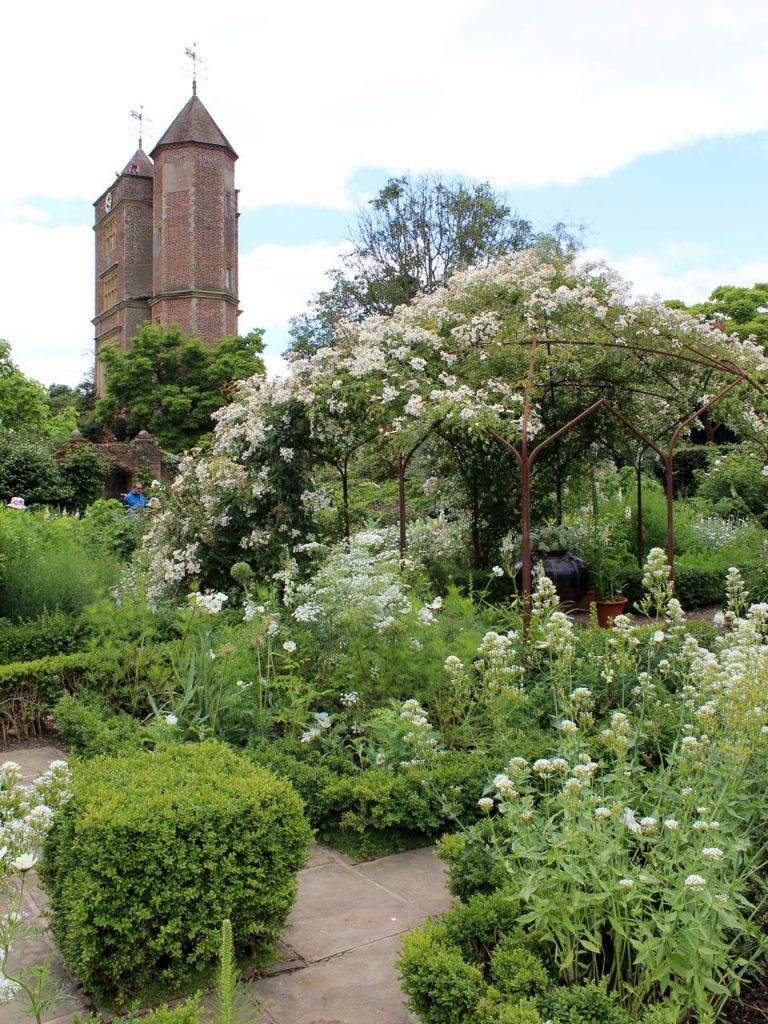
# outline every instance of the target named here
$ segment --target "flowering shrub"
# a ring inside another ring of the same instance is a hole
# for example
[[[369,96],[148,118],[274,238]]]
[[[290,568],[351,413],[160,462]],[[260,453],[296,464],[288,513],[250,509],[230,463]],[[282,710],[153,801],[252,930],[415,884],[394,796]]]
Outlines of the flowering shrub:
[[[557,753],[537,758],[511,757],[478,802],[489,818],[442,847],[466,894],[473,863],[486,865],[476,876],[480,886],[491,874],[521,906],[516,925],[526,949],[533,944],[555,980],[573,984],[604,980],[634,1021],[649,1001],[662,1000],[672,1016],[693,1009],[699,1020],[713,1020],[718,1007],[735,992],[748,965],[744,949],[754,958],[766,947],[766,938],[755,926],[749,879],[763,859],[762,820],[768,746],[768,711],[764,703],[768,676],[768,604],[745,608],[745,592],[735,569],[728,579],[730,631],[721,635],[714,651],[702,647],[685,630],[678,604],[669,590],[662,553],[653,552],[646,568],[649,604],[661,618],[644,641],[626,616],[618,616],[603,670],[637,681],[625,695],[633,710],[612,710],[606,722],[600,722],[589,688],[564,686],[571,678],[572,647],[570,639],[558,648],[566,669],[554,677],[559,686],[556,723],[560,738]],[[662,721],[678,722],[668,747],[656,747],[654,762],[642,754]],[[534,638],[544,632],[545,652],[562,636],[558,621],[531,629]],[[549,604],[540,584],[537,613]]]
[[[20,767],[16,762],[8,761],[0,765],[0,871],[4,912],[0,919],[0,1005],[17,998],[22,1000],[28,1013],[40,1024],[45,1011],[56,1005],[62,994],[50,977],[50,961],[39,964],[12,967],[9,960],[12,949],[27,940],[36,939],[42,930],[25,919],[27,904],[25,891],[28,873],[36,864],[38,851],[51,827],[58,809],[70,798],[68,766],[62,761],[53,761],[47,770],[28,785],[23,785]]]

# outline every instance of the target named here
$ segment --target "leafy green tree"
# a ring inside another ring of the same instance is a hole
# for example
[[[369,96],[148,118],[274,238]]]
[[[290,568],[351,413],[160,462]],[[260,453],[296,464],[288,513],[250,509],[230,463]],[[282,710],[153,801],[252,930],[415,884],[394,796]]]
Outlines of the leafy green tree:
[[[72,410],[52,411],[48,391],[42,384],[24,375],[11,358],[11,344],[0,339],[0,430],[13,432],[20,435],[29,434],[57,439],[65,437],[76,425],[76,413]]]
[[[764,346],[768,343],[768,283],[756,283],[750,288],[726,285],[717,287],[706,302],[688,306],[677,300],[669,301],[668,306],[704,316],[709,322],[722,322],[725,329],[736,333],[744,339],[754,334]]]
[[[328,272],[333,286],[310,300],[308,311],[292,320],[292,351],[305,355],[337,341],[335,329],[340,320],[358,322],[374,314],[390,315],[397,306],[410,302],[419,293],[431,293],[444,284],[455,271],[473,265],[483,265],[504,254],[539,244],[569,253],[579,247],[579,241],[560,223],[546,233],[536,232],[530,222],[513,213],[503,198],[488,184],[444,179],[438,174],[391,178],[377,196],[359,211],[349,233],[354,249],[343,258],[344,268]]]
[[[106,368],[106,395],[96,403],[95,418],[105,428],[114,429],[120,424],[129,437],[143,429],[149,431],[162,447],[174,452],[199,444],[212,430],[211,415],[231,399],[234,382],[264,372],[264,364],[258,354],[263,350],[262,330],[255,330],[245,336],[224,338],[214,349],[207,348],[200,339],[186,335],[175,325],[168,329],[145,322],[131,341],[131,346],[125,353],[116,347],[107,347],[101,356]]]

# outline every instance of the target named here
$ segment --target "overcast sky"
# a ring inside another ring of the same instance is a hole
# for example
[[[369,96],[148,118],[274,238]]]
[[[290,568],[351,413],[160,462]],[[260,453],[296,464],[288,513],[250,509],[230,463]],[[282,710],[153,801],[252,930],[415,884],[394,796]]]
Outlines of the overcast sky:
[[[587,225],[587,245],[634,282],[636,292],[700,301],[719,283],[745,284],[768,279],[768,100],[765,70],[768,5],[760,0],[524,0],[349,0],[206,3],[138,0],[122,5],[44,1],[4,11],[0,90],[3,97],[3,155],[0,164],[0,338],[8,339],[21,370],[44,382],[78,383],[93,357],[93,204],[137,147],[130,111],[142,105],[148,119],[144,146],[148,152],[191,94],[191,73],[183,51],[195,42],[204,61],[197,92],[239,155],[236,171],[241,213],[241,331],[265,326],[272,367],[287,343],[286,321],[303,308],[339,256],[353,211],[395,174],[433,170],[488,181],[541,228],[561,219]]]

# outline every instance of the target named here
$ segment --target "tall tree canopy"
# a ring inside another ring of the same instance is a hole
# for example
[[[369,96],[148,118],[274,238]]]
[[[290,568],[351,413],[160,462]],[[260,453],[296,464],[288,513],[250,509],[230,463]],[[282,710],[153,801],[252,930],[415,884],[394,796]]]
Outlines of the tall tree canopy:
[[[690,313],[704,316],[708,322],[720,322],[729,330],[744,338],[755,335],[763,346],[768,345],[768,283],[756,283],[750,288],[725,285],[715,288],[707,301],[687,307],[681,302],[676,300],[667,304],[674,308],[683,309]]]
[[[197,445],[212,429],[211,415],[230,400],[233,382],[264,373],[264,364],[259,354],[263,349],[262,330],[254,330],[245,336],[224,338],[214,349],[209,349],[197,338],[186,335],[175,325],[167,330],[156,324],[144,323],[131,341],[131,346],[125,353],[116,347],[106,347],[101,356],[107,370],[105,394],[96,404],[96,419],[105,428],[113,429],[121,421],[127,436],[133,436],[143,429],[149,431],[163,448],[175,452]]]
[[[308,311],[292,320],[292,351],[303,355],[336,342],[336,328],[343,321],[356,323],[373,314],[390,315],[397,306],[410,302],[420,293],[428,294],[443,286],[455,271],[470,266],[481,266],[504,254],[543,244],[569,253],[580,245],[561,223],[544,233],[536,232],[530,222],[511,211],[503,196],[495,192],[489,184],[444,179],[437,174],[391,178],[376,198],[360,209],[349,233],[354,249],[343,257],[343,268],[329,272],[332,288],[317,294],[310,302]]]
[[[76,426],[77,413],[74,408],[60,406],[52,401],[50,393],[41,383],[28,377],[16,366],[11,357],[11,346],[9,342],[0,339],[0,432],[11,432],[16,435],[33,435],[37,438],[59,441],[66,437]]]

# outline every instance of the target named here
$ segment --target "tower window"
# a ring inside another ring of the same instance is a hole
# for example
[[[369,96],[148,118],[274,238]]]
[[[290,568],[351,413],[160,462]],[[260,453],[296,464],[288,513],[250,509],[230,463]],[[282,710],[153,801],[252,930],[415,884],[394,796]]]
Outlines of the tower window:
[[[116,244],[116,218],[112,217],[106,224],[104,230],[104,249],[105,253],[110,253],[114,251]]]
[[[231,290],[232,286],[232,279],[231,268],[227,267],[225,271],[225,286],[227,290]]]
[[[111,307],[117,300],[117,271],[115,270],[106,275],[103,282],[104,309]]]
[[[230,198],[229,193],[225,193],[224,198],[224,210],[225,216],[230,216]]]

